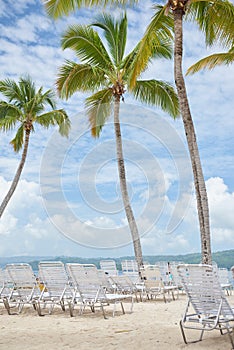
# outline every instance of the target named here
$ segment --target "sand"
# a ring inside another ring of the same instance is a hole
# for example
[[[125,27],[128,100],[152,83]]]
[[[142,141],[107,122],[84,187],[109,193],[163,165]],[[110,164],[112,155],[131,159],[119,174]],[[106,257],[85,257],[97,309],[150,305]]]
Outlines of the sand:
[[[25,307],[20,315],[8,315],[3,306],[0,306],[0,350],[62,350],[77,349],[81,350],[92,349],[104,349],[151,350],[155,349],[166,350],[184,349],[191,350],[199,349],[208,350],[222,350],[231,349],[231,345],[227,335],[221,336],[218,331],[206,332],[202,342],[187,345],[183,343],[179,327],[179,321],[186,305],[186,296],[180,295],[179,300],[164,303],[163,300],[156,300],[137,303],[134,303],[133,313],[128,313],[129,305],[125,303],[126,315],[121,314],[120,307],[117,307],[117,312],[114,318],[111,316],[112,307],[108,307],[108,319],[104,319],[100,310],[93,314],[88,309],[82,317],[76,312],[75,317],[71,318],[68,311],[64,312],[56,308],[52,314],[39,317],[32,307]],[[196,338],[198,332],[188,331],[189,335]],[[227,298],[234,307],[234,295]]]

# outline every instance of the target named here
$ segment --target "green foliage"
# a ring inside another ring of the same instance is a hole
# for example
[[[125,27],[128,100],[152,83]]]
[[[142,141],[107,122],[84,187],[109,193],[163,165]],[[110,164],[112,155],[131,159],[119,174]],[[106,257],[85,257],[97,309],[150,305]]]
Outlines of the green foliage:
[[[66,60],[66,62],[60,69],[59,75],[56,84],[60,97],[68,99],[70,97],[77,91],[85,92],[90,91],[94,92],[97,88],[98,90],[102,84],[104,85],[106,81],[105,75],[103,70],[99,69],[98,67],[94,67],[89,64],[78,64],[74,62]]]
[[[155,80],[137,80],[135,86],[132,90],[134,97],[144,103],[151,105],[159,106],[162,110],[168,112],[171,116],[176,117],[179,115],[179,105],[176,93],[171,85],[163,81]]]
[[[127,35],[127,20],[126,13],[119,21],[114,20],[112,16],[105,13],[98,17],[96,22],[92,23],[92,26],[96,26],[102,28],[104,31],[104,36],[108,44],[110,51],[115,67],[120,67],[123,59],[125,50]]]
[[[104,45],[101,39],[96,31],[94,31],[90,26],[72,25],[74,26],[69,26],[62,38],[61,45],[64,50],[68,48],[74,50],[77,56],[81,62],[89,64],[94,66],[98,66],[101,69],[106,70],[106,68],[112,69],[114,68],[112,62]]]
[[[204,58],[200,60],[189,68],[186,74],[193,74],[203,69],[207,68],[211,70],[212,69],[219,65],[224,65],[222,64],[228,65],[234,62],[234,45],[228,52],[222,53],[213,54]]]
[[[109,4],[113,4],[117,6],[128,4],[130,5],[138,2],[138,0],[42,0],[42,1],[49,16],[56,19],[60,17],[60,16],[67,15],[72,12],[84,6],[89,7],[99,5],[103,7],[104,7]]]
[[[99,91],[94,94],[86,99],[86,102],[85,107],[89,116],[89,120],[91,129],[91,132],[94,137],[98,137],[107,119],[110,115],[112,110],[112,93],[111,89],[105,89],[100,91]]]
[[[203,1],[193,0],[190,4],[189,9],[187,12],[186,19],[191,20],[197,24],[199,28],[205,35],[206,44],[210,46],[218,42],[218,43],[224,47],[230,47],[230,45],[233,45],[234,37],[234,4],[227,0],[219,0]]]
[[[14,257],[0,258],[0,266],[2,267],[8,263],[13,263],[20,262],[18,263],[27,262],[32,266],[34,271],[38,271],[38,263],[41,261],[61,261],[64,263],[76,263],[87,264],[91,263],[96,265],[100,269],[100,260],[107,259],[112,259],[114,257],[104,258],[100,257],[96,258],[90,258],[72,257],[60,256],[52,257],[54,256],[46,257],[41,256],[39,257],[27,257],[23,256],[21,257]],[[164,255],[154,256],[152,255],[148,256],[144,256],[144,260],[150,264],[155,264],[160,261],[164,261],[168,262],[173,261],[188,263],[201,263],[201,254],[193,253],[194,254],[176,255]],[[212,255],[213,260],[217,263],[218,267],[230,269],[234,264],[234,249],[230,250],[215,252]],[[116,262],[118,270],[121,270],[121,260],[132,260],[135,258],[132,256],[124,256],[122,257],[114,258]]]
[[[20,77],[18,84],[14,80],[8,79],[0,81],[0,91],[8,101],[0,101],[0,130],[6,132],[18,126],[18,128],[15,136],[10,142],[13,146],[15,152],[19,152],[24,143],[25,130],[29,128],[30,132],[34,130],[34,123],[37,123],[46,128],[57,125],[59,127],[59,131],[62,136],[67,136],[70,128],[70,121],[65,111],[61,109],[56,110],[55,95],[52,90],[47,90],[44,94],[42,86],[37,90],[29,75],[25,77]],[[41,114],[47,106],[53,109],[52,111]]]
[[[166,82],[154,80],[137,81],[130,87],[130,83],[133,73],[139,76],[148,64],[140,68],[138,52],[141,44],[139,42],[130,54],[124,58],[127,35],[127,18],[125,14],[117,20],[112,15],[102,14],[89,26],[75,25],[68,27],[62,38],[62,45],[63,49],[73,49],[80,62],[65,61],[65,63],[60,69],[57,81],[57,86],[59,94],[62,98],[67,98],[71,96],[77,91],[86,92],[91,91],[92,95],[86,99],[85,106],[91,128],[92,136],[98,137],[107,119],[110,115],[112,111],[112,103],[114,100],[114,91],[121,86],[123,92],[128,91],[133,94],[135,98],[145,103],[160,107],[166,112],[174,117],[179,116],[178,100],[177,96],[172,86]],[[171,37],[169,37],[171,20],[167,20],[165,27],[155,32],[152,39],[153,45],[151,52],[150,58],[157,57],[171,58]],[[103,30],[105,41],[104,43],[98,33],[92,27],[97,27]]]
[[[135,56],[135,60],[136,64],[132,68],[131,74],[129,80],[130,89],[134,87],[136,80],[141,73],[146,70],[151,59],[157,57],[163,57],[168,59],[172,57],[172,43],[173,17],[171,14],[165,15],[166,6],[155,5],[154,7],[155,13],[152,20],[148,26],[144,35],[139,44],[139,46]]]

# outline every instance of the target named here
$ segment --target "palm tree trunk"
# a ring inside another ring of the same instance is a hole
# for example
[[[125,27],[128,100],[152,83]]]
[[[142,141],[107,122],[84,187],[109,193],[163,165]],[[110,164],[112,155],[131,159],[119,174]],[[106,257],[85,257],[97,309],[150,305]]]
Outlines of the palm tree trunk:
[[[133,242],[135,256],[138,268],[139,276],[140,274],[140,268],[143,267],[143,261],[141,244],[139,234],[134,215],[132,210],[127,187],[126,178],[124,159],[123,155],[122,142],[121,131],[119,119],[120,97],[118,96],[115,97],[114,112],[114,124],[115,128],[116,148],[118,167],[119,176],[121,192],[125,210],[126,215],[131,233]]]
[[[204,178],[197,144],[195,131],[191,114],[182,70],[183,39],[183,9],[176,9],[174,12],[175,45],[174,50],[174,74],[177,91],[179,100],[180,108],[189,150],[192,166],[195,188],[199,221],[200,228],[201,242],[202,262],[205,264],[211,264],[212,262],[211,252],[209,216],[208,200]]]
[[[26,130],[25,133],[24,148],[22,154],[21,160],[15,175],[9,190],[2,202],[1,206],[0,207],[0,218],[1,218],[3,213],[7,206],[7,205],[11,198],[17,186],[23,169],[25,162],[27,154],[29,141],[30,134],[30,130]]]

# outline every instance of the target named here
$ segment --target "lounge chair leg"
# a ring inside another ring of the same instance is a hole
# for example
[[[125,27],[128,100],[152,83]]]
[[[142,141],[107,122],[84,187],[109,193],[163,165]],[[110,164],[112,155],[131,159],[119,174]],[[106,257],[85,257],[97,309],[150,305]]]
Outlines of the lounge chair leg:
[[[81,304],[80,307],[79,315],[83,315],[81,314],[83,313],[85,308],[85,304]]]
[[[6,309],[9,315],[11,315],[9,302],[8,301],[6,298],[3,298],[3,302]]]
[[[205,329],[202,329],[200,336],[201,337],[197,340],[188,342],[185,335],[184,329],[182,323],[182,321],[180,321],[180,327],[183,339],[185,344],[191,343],[195,343],[202,340],[202,339]]]
[[[60,303],[62,311],[66,312],[65,311],[65,309],[64,300],[61,300]]]
[[[180,321],[180,327],[183,339],[185,344],[188,344],[185,334],[182,324],[182,321]]]
[[[71,303],[73,302],[69,302],[68,305],[71,318],[72,317],[74,316],[74,312],[73,314],[74,308],[74,304]]]
[[[200,341],[201,341],[204,333],[204,328],[201,332],[201,334],[199,340]]]
[[[104,319],[108,319],[106,316],[104,308],[102,304],[101,303],[101,307]]]
[[[18,312],[21,313],[24,305],[22,302],[22,304],[20,303],[18,307]]]
[[[125,314],[125,310],[124,309],[123,304],[124,303],[120,302],[123,314]]]
[[[36,306],[37,310],[39,316],[44,316],[44,314],[42,314],[41,309],[40,302],[38,302]]]
[[[234,349],[234,343],[232,335],[232,333],[229,328],[227,328],[227,332],[232,345],[232,349]]]
[[[131,302],[130,313],[132,313],[133,309],[133,303],[134,301],[132,297]]]
[[[115,316],[116,306],[116,302],[115,302],[113,307],[113,311],[112,316],[114,317]]]

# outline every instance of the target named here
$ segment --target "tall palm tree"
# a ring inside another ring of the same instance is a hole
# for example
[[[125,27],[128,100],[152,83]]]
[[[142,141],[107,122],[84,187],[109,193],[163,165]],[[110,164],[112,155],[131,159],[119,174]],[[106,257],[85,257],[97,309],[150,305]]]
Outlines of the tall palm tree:
[[[183,45],[183,25],[184,15],[188,19],[198,24],[200,30],[204,31],[206,38],[206,44],[211,45],[216,41],[226,46],[233,45],[234,21],[234,5],[227,0],[168,0],[165,6],[154,6],[155,14],[147,29],[138,51],[136,59],[138,63],[135,67],[130,80],[130,88],[134,87],[137,76],[147,62],[153,47],[152,42],[154,36],[154,32],[159,30],[160,26],[168,35],[168,30],[172,29],[169,17],[173,22],[175,35],[174,36],[174,76],[178,94],[180,107],[191,160],[194,179],[200,230],[202,259],[203,263],[211,263],[212,259],[211,254],[209,215],[208,201],[203,173],[196,139],[196,135],[186,90],[182,67]],[[62,0],[43,0],[46,9],[49,15],[55,18],[59,17],[83,6],[89,7],[94,5],[121,4],[129,4],[138,3],[140,0],[99,0],[76,0],[72,1]]]
[[[60,134],[63,136],[67,136],[70,128],[70,121],[65,111],[61,109],[57,110],[54,98],[54,94],[51,90],[47,90],[44,94],[41,86],[37,92],[35,86],[30,77],[20,77],[18,85],[14,80],[8,79],[0,81],[0,92],[7,98],[8,102],[4,101],[0,101],[0,130],[6,132],[18,126],[16,134],[12,141],[10,142],[13,147],[15,152],[19,152],[23,146],[23,150],[20,162],[10,188],[7,193],[0,206],[0,219],[17,186],[26,160],[30,136],[34,129],[35,122],[45,128],[52,126],[58,125]],[[42,113],[47,105],[51,107],[53,111]]]
[[[188,68],[186,75],[191,74],[193,74],[203,69],[207,68],[211,70],[212,69],[219,65],[224,65],[222,64],[228,65],[234,62],[234,46],[232,46],[232,47],[228,52],[224,52],[210,55],[200,60]]]
[[[120,103],[124,97],[124,93],[128,90],[130,73],[136,63],[135,58],[139,45],[129,54],[125,58],[124,55],[127,37],[127,20],[126,15],[122,16],[118,21],[109,15],[103,14],[97,18],[97,21],[90,26],[73,25],[68,28],[62,38],[62,49],[68,48],[73,50],[81,63],[68,61],[61,67],[57,83],[57,87],[61,98],[68,98],[77,91],[88,92],[93,94],[86,99],[85,105],[93,136],[98,137],[108,117],[114,112],[114,122],[117,158],[120,186],[126,215],[132,237],[135,255],[139,270],[143,264],[141,244],[138,230],[128,193],[122,144],[121,132],[119,116],[120,108]],[[135,85],[131,92],[135,98],[148,104],[160,106],[165,111],[175,118],[179,112],[177,96],[173,88],[170,84],[163,81],[155,80],[137,80]],[[165,57],[169,58],[171,54],[170,40],[165,40],[164,35],[157,37],[157,42],[155,42],[155,49],[151,56]],[[102,28],[106,42],[107,48],[98,33],[93,27],[97,27]]]
[[[145,53],[151,54],[150,48],[152,44],[151,40],[153,32],[164,23],[168,23],[168,17],[173,18],[174,32],[174,75],[179,101],[180,109],[184,126],[190,156],[193,173],[196,197],[201,239],[202,262],[205,264],[212,264],[210,232],[209,213],[208,201],[205,182],[201,164],[194,125],[190,109],[183,73],[182,62],[183,64],[183,21],[184,17],[197,23],[199,27],[205,34],[207,44],[211,45],[217,40],[225,46],[233,42],[234,24],[233,20],[234,14],[234,7],[229,1],[225,0],[200,1],[194,0],[169,0],[165,6],[155,6],[155,14],[150,24],[147,29],[138,52],[140,61],[143,56],[145,60]],[[132,86],[134,86],[137,75],[137,72],[132,75]]]

